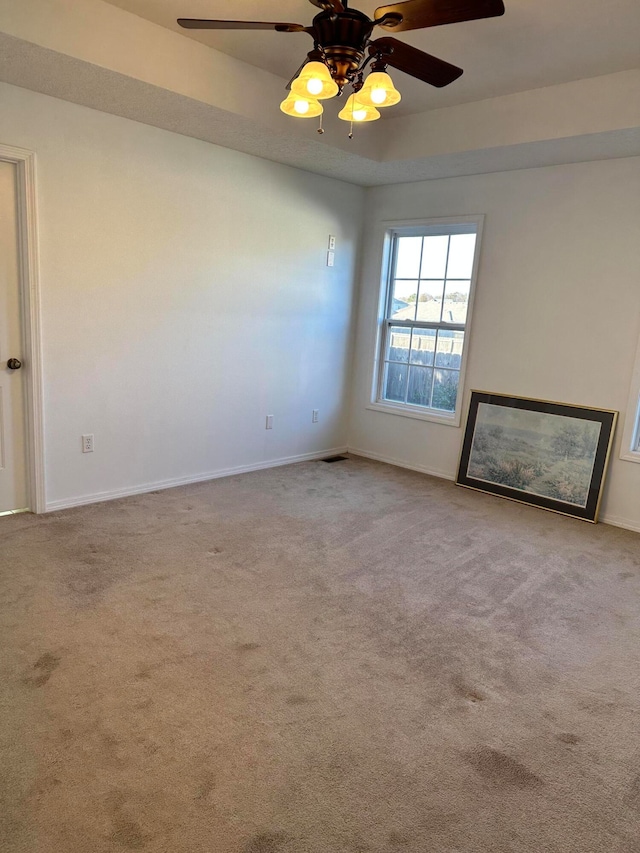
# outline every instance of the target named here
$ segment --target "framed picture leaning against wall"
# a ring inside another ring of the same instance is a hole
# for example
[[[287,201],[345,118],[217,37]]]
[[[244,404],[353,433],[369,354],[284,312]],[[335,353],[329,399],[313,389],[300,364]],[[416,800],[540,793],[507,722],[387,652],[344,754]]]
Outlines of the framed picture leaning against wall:
[[[561,513],[592,522],[597,521],[601,495],[618,413],[613,411],[472,390],[470,405],[456,482],[460,485]]]

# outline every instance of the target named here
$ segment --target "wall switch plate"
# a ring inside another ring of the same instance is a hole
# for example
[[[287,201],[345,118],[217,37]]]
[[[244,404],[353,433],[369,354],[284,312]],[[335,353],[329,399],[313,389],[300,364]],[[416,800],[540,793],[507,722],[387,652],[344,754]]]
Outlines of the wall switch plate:
[[[267,415],[266,418],[266,423],[265,427],[268,431],[269,430],[273,428],[273,422],[274,416],[272,415]]]
[[[327,254],[327,259],[326,264],[329,268],[334,266],[335,258],[335,252],[333,251],[328,251]]]
[[[89,453],[94,451],[94,434],[86,434],[82,436],[82,453]]]
[[[319,415],[319,410],[317,409],[313,409],[312,412],[312,423],[318,423]]]
[[[336,239],[334,235],[329,235],[328,244],[328,249],[332,251],[333,250],[335,250],[336,243]]]

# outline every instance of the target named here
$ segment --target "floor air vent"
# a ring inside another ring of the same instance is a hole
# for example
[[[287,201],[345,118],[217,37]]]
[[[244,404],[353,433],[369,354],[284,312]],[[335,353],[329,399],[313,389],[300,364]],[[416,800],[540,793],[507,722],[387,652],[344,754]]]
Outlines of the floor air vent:
[[[347,460],[349,458],[343,455],[337,455],[335,456],[329,457],[322,460],[323,462],[330,463]]]

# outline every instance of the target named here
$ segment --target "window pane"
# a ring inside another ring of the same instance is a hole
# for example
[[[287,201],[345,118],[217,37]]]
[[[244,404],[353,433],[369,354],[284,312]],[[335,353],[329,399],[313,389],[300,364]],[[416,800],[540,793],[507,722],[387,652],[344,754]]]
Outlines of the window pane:
[[[384,394],[385,399],[392,401],[405,402],[405,395],[406,391],[408,367],[404,365],[389,363],[386,367],[385,387]]]
[[[442,280],[424,280],[420,282],[420,287],[418,299],[417,318],[424,321],[440,322],[441,318],[445,282]]]
[[[436,342],[437,331],[433,329],[414,329],[412,335],[410,360],[412,364],[433,365]]]
[[[443,367],[460,369],[462,352],[464,339],[464,332],[458,331],[452,331],[440,329],[438,335],[435,363],[437,367]]]
[[[449,257],[446,276],[450,278],[470,279],[472,271],[474,253],[476,238],[476,234],[460,234],[451,236],[450,241]]]
[[[390,318],[394,319],[413,320],[415,316],[418,287],[418,281],[414,279],[412,280],[395,280],[393,284],[393,289]]]
[[[466,321],[470,288],[470,281],[458,281],[447,281],[443,306],[442,318],[443,322],[457,323],[464,324]]]
[[[391,361],[404,362],[408,362],[409,356],[409,350],[411,342],[411,329],[400,327],[392,327],[389,330],[388,350],[386,358]]]
[[[455,408],[457,396],[459,374],[458,371],[448,370],[440,370],[436,369],[434,372],[434,379],[432,407],[440,410],[454,412]]]
[[[439,323],[441,320],[442,306],[443,304],[441,299],[435,299],[430,295],[426,294],[422,294],[417,305],[417,319],[421,321]]]
[[[407,403],[412,405],[429,406],[429,401],[434,372],[432,368],[416,367],[411,366],[410,371],[407,399]]]
[[[637,404],[636,412],[635,421],[631,442],[631,446],[630,448],[632,452],[636,452],[640,451],[640,398]]]
[[[444,235],[442,236],[432,236],[424,238],[424,244],[420,277],[437,279],[444,278],[446,269],[449,236]]]
[[[420,274],[420,263],[422,244],[422,237],[398,237],[397,241],[396,268],[394,274],[394,278],[418,278]]]

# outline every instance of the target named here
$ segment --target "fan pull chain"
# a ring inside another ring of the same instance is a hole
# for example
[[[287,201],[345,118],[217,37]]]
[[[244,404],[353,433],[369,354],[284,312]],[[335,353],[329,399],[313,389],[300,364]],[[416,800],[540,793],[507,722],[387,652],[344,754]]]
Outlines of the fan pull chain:
[[[348,135],[348,137],[349,139],[353,139],[353,119],[350,123],[350,131]]]
[[[325,133],[323,126],[323,113],[321,113],[319,119],[319,126],[317,130],[317,133],[321,135]]]

